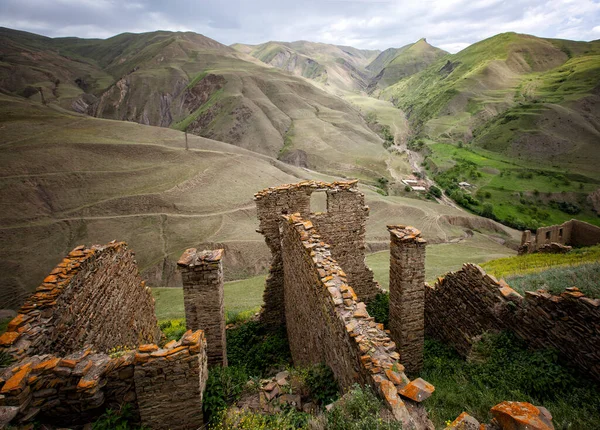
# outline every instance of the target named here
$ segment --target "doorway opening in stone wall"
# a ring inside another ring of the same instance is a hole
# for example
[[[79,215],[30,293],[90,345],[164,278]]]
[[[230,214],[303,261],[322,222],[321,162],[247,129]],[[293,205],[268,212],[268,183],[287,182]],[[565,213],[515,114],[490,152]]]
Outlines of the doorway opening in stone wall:
[[[310,205],[310,213],[327,213],[327,194],[324,190],[322,191],[316,191],[311,194]]]

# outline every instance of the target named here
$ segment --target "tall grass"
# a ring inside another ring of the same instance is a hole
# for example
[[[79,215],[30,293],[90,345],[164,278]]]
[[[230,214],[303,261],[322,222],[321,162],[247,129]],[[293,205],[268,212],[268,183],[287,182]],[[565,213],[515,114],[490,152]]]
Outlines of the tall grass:
[[[481,267],[489,273],[499,278],[536,273],[555,267],[574,266],[589,263],[600,262],[600,245],[590,247],[575,249],[566,254],[541,254],[539,253],[520,256],[497,259],[481,264]]]

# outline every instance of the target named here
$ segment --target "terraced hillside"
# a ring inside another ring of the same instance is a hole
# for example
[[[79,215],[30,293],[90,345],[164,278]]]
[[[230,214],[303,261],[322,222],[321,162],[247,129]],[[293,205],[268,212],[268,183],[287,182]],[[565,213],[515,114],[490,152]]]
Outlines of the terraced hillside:
[[[358,110],[339,98],[319,89],[303,79],[264,65],[253,58],[196,33],[157,32],[140,34],[122,34],[106,40],[91,40],[72,38],[54,39],[6,29],[0,31],[3,60],[0,70],[0,86],[5,92],[103,118],[123,120],[184,130],[197,135],[229,143],[301,166],[332,174],[356,177],[373,184],[381,177],[391,178],[395,169],[406,170],[408,165],[399,158],[391,158],[382,145],[382,140],[369,128]]]
[[[192,247],[225,247],[226,279],[237,279],[264,272],[269,264],[268,250],[261,235],[254,231],[258,225],[252,194],[266,187],[308,179],[331,180],[335,178],[285,164],[273,158],[226,143],[188,135],[187,150],[184,132],[121,121],[98,119],[67,111],[55,105],[47,105],[11,96],[0,95],[0,161],[3,167],[0,177],[0,286],[2,306],[18,306],[23,296],[37,286],[61,257],[78,244],[104,243],[114,239],[127,241],[136,254],[144,276],[152,286],[178,285],[175,262],[185,248]],[[487,220],[467,215],[452,208],[417,200],[382,196],[367,186],[365,190],[371,210],[368,232],[369,247],[373,250],[383,249],[388,239],[385,225],[394,222],[412,223],[422,229],[431,242],[457,241],[468,245],[472,239],[468,229],[477,229],[499,241],[515,241],[519,234]]]

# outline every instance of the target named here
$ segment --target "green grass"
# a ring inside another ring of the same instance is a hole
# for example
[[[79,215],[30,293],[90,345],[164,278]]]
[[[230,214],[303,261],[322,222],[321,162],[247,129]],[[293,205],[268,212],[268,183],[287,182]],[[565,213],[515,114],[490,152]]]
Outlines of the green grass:
[[[557,267],[546,270],[542,272],[519,276],[512,276],[505,279],[508,284],[514,289],[523,295],[527,291],[534,291],[540,289],[544,289],[553,294],[558,295],[563,292],[568,287],[577,287],[587,296],[593,298],[600,298],[600,262],[584,264],[575,266]]]
[[[555,429],[596,430],[600,421],[600,390],[598,386],[572,369],[561,364],[553,350],[529,350],[526,344],[508,332],[495,335],[484,335],[482,341],[474,345],[470,360],[465,360],[452,350],[439,342],[427,339],[425,345],[424,368],[419,376],[436,386],[435,393],[424,403],[436,428],[443,428],[446,421],[453,420],[464,411],[485,423],[491,421],[490,408],[505,400],[522,401],[545,407],[552,413]]]
[[[265,284],[265,275],[261,275],[242,280],[227,282],[224,284],[225,302],[225,310],[229,320],[233,322],[238,319],[240,314],[245,318],[244,311],[250,311],[257,312],[262,303],[262,296]],[[183,299],[183,289],[179,288],[152,288],[152,292],[156,302],[156,314],[158,320],[170,320],[183,318],[185,314]]]
[[[438,184],[448,193],[459,189],[457,184],[463,180],[474,186],[466,190],[462,190],[463,194],[478,198],[476,204],[466,204],[467,208],[476,213],[482,213],[483,203],[490,203],[493,208],[493,216],[501,222],[519,228],[535,229],[541,226],[559,224],[574,217],[593,224],[600,225],[600,218],[593,210],[586,196],[599,187],[600,180],[580,174],[550,167],[543,168],[530,162],[519,161],[493,152],[475,148],[463,148],[449,144],[432,143],[427,146],[431,153],[428,157],[438,169],[428,168]],[[560,201],[576,205],[578,209],[578,213],[569,213],[560,209]]]
[[[473,238],[460,243],[452,243],[428,245],[426,249],[426,262],[425,266],[426,274],[426,281],[431,283],[448,272],[460,269],[464,263],[468,262],[475,263],[481,263],[496,258],[513,254],[513,251],[477,233]],[[373,271],[376,279],[386,291],[389,287],[389,250],[379,252],[367,255],[366,260],[368,265]]]
[[[489,261],[480,265],[484,270],[498,278],[506,278],[511,276],[524,275],[541,272],[550,268],[570,266],[575,266],[588,263],[595,263],[600,261],[600,245],[589,247],[577,248],[566,254],[549,254],[537,253],[505,258]]]

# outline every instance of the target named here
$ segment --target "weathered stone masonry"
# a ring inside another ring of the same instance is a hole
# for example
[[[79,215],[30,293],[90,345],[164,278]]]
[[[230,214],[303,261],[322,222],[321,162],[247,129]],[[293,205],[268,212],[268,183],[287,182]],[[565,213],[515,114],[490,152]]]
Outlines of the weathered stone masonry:
[[[198,252],[194,247],[185,251],[178,262],[182,275],[184,294],[184,301],[187,329],[196,330],[201,329],[205,331],[208,345],[208,366],[218,365],[227,366],[224,298],[224,290],[222,260],[223,250],[206,251]]]
[[[33,295],[28,298],[15,319],[9,324],[7,332],[0,337],[0,347],[6,347],[16,360],[26,356],[50,353],[64,355],[80,350],[84,345],[92,345],[99,351],[105,352],[114,347],[125,345],[134,346],[141,343],[156,342],[160,335],[154,311],[154,300],[150,290],[140,278],[133,251],[128,250],[125,242],[118,242],[103,246],[96,246],[86,249],[82,246],[76,248],[53,269]]]
[[[554,296],[542,290],[535,292],[528,291],[525,298],[512,289],[503,280],[498,281],[492,276],[485,273],[479,266],[472,264],[465,264],[461,270],[447,274],[444,278],[440,278],[433,287],[426,286],[425,310],[427,334],[452,345],[464,356],[468,354],[475,338],[488,330],[511,330],[534,347],[556,349],[565,359],[578,366],[581,371],[600,381],[600,299],[590,299],[574,287],[568,288],[559,296]]]
[[[392,338],[396,342],[403,364],[409,372],[416,373],[422,369],[423,363],[424,334],[425,254],[426,241],[421,237],[420,231],[410,226],[390,225],[388,229],[391,237],[390,251],[389,326]]]
[[[588,246],[595,245],[600,243],[600,227],[578,220],[573,219],[562,224],[539,228],[535,234],[528,230],[523,232],[519,249],[520,254],[530,253],[543,250],[552,244],[557,244],[569,246]]]
[[[381,324],[376,323],[366,310],[366,305],[359,301],[348,281],[347,276],[333,256],[333,247],[326,243],[312,222],[304,219],[298,214],[283,216],[282,236],[285,309],[289,342],[293,360],[296,365],[324,362],[331,367],[338,382],[344,391],[349,390],[354,383],[369,384],[380,394],[396,418],[404,422],[406,428],[423,428],[427,425],[414,414],[419,408],[417,403],[429,397],[435,388],[421,379],[410,381],[404,373],[404,366],[398,362],[400,356],[396,350],[396,346]],[[403,401],[400,396],[404,396],[407,400]]]
[[[112,243],[105,246],[77,247],[57,266],[25,303],[0,339],[0,350],[9,354],[18,362],[0,371],[0,427],[8,423],[19,425],[35,420],[68,426],[87,423],[94,420],[108,408],[117,409],[125,403],[131,404],[135,415],[143,425],[155,429],[193,429],[203,425],[202,396],[207,376],[206,342],[202,331],[185,333],[180,341],[173,341],[160,348],[155,344],[160,335],[156,320],[152,295],[139,276],[133,254],[124,243]]]
[[[312,181],[305,182],[266,189],[256,194],[255,198],[260,227],[257,231],[263,234],[273,257],[264,295],[264,307],[261,318],[266,324],[279,325],[285,322],[283,290],[283,262],[279,229],[282,214],[300,213],[304,218],[313,222],[323,237],[332,247],[333,256],[345,267],[349,281],[354,286],[357,296],[362,300],[368,300],[381,291],[365,261],[365,226],[368,209],[364,201],[364,195],[357,189],[357,181],[327,183]],[[327,196],[327,213],[311,213],[310,203],[313,192],[325,192]]]

